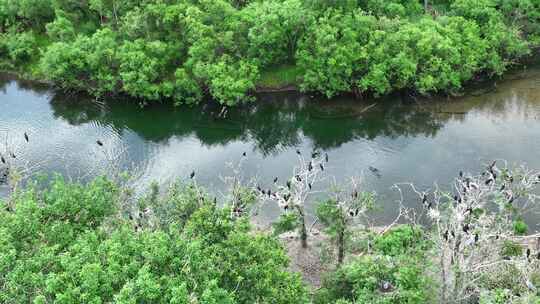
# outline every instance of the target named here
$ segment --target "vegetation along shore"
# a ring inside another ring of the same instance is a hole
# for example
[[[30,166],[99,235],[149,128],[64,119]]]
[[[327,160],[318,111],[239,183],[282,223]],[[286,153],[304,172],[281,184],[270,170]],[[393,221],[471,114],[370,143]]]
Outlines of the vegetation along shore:
[[[343,0],[333,1],[289,0],[242,1],[234,0],[196,1],[68,0],[0,0],[0,69],[17,72],[28,77],[50,81],[61,89],[87,91],[96,96],[125,95],[147,103],[165,99],[177,104],[194,104],[209,96],[224,105],[233,105],[252,100],[254,91],[293,88],[321,93],[329,97],[342,93],[352,93],[357,96],[380,95],[403,89],[415,94],[458,93],[466,82],[499,75],[531,53],[540,42],[540,3],[536,0],[448,0],[420,1],[416,0],[364,1]]]

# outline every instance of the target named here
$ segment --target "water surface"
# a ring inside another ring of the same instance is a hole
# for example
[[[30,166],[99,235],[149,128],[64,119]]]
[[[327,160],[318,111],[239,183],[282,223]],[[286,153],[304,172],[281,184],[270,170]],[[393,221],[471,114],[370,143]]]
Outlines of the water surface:
[[[391,187],[396,183],[411,182],[421,189],[432,187],[434,183],[447,186],[459,170],[477,171],[493,159],[506,159],[509,163],[524,164],[532,168],[540,168],[540,68],[513,73],[504,80],[489,84],[460,98],[440,98],[416,101],[409,98],[391,97],[379,100],[361,101],[345,98],[327,101],[294,93],[278,93],[260,97],[260,101],[249,106],[229,110],[225,118],[217,117],[222,108],[211,104],[197,107],[174,107],[158,104],[141,109],[135,102],[115,101],[101,102],[75,95],[58,94],[46,86],[18,80],[6,75],[0,76],[0,152],[5,155],[11,150],[18,158],[9,160],[34,171],[57,172],[76,178],[89,178],[106,170],[134,170],[136,178],[134,185],[136,189],[144,189],[153,181],[165,184],[177,178],[185,179],[195,169],[198,182],[218,193],[224,188],[221,177],[230,173],[227,163],[240,161],[243,151],[248,154],[242,166],[242,175],[246,178],[257,178],[259,184],[268,188],[275,176],[283,181],[298,162],[296,148],[306,155],[315,149],[328,152],[330,159],[326,172],[341,182],[352,176],[363,176],[363,189],[376,191],[383,210],[381,220],[386,222],[395,214],[397,194]],[[272,219],[278,212],[271,205],[264,210],[264,219]],[[528,214],[527,222],[536,224],[538,215]],[[417,199],[407,199],[407,206],[418,206]],[[380,177],[370,173],[369,166],[379,169]],[[8,190],[0,185],[0,195],[6,195]],[[24,139],[24,131],[29,134],[29,144]],[[97,140],[103,141],[103,148],[96,144]]]

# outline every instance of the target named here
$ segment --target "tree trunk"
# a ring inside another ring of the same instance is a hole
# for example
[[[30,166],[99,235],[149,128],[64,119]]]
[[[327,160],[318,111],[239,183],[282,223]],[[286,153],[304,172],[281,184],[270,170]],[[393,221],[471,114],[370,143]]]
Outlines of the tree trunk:
[[[308,247],[307,243],[307,239],[308,235],[307,234],[307,230],[305,220],[305,216],[302,207],[298,206],[297,208],[299,215],[301,223],[299,224],[301,225],[300,230],[300,235],[301,243],[303,248],[307,248]]]
[[[343,226],[340,230],[339,228],[337,239],[338,251],[338,258],[337,262],[338,264],[338,268],[343,263],[345,250],[345,232]]]

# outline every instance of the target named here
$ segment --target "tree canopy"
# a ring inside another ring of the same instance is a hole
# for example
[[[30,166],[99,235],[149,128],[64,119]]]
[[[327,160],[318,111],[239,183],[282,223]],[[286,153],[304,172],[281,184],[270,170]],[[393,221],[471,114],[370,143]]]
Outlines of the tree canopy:
[[[364,0],[360,1],[340,0],[315,1],[309,0],[216,0],[212,1],[148,0],[143,1],[121,0],[0,0],[0,56],[3,69],[20,70],[52,81],[61,88],[85,90],[97,96],[124,94],[148,102],[165,99],[180,104],[194,104],[208,96],[225,105],[233,105],[252,100],[250,96],[259,86],[265,87],[260,74],[277,66],[296,67],[299,72],[296,83],[302,90],[319,92],[329,97],[346,92],[352,92],[358,95],[381,95],[397,90],[408,90],[422,94],[459,91],[466,82],[481,77],[499,75],[540,43],[540,0],[446,0],[430,1],[408,0]]]

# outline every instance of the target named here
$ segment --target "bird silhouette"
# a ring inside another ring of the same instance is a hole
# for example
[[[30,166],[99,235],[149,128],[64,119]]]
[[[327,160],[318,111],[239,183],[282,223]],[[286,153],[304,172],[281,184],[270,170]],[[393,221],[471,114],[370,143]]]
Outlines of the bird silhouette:
[[[291,189],[291,182],[289,181],[288,180],[286,184],[288,189]]]
[[[308,183],[308,186],[311,191],[312,188],[312,184],[310,183]]]
[[[193,179],[195,176],[195,171],[192,171],[190,175],[190,179]]]
[[[247,153],[245,152],[243,152],[242,156],[245,157],[247,156]]]
[[[296,154],[301,155],[301,151],[298,149],[296,149]]]
[[[308,165],[308,170],[310,173],[313,169],[313,166],[311,160]]]
[[[100,146],[104,146],[103,142],[99,140],[97,140],[96,143]]]
[[[295,176],[295,177],[298,182],[301,182],[302,180],[300,176],[298,175]]]
[[[274,184],[278,182],[278,177],[275,177],[273,181],[274,183]]]
[[[3,164],[6,164],[6,161],[4,157],[0,155],[0,159]]]
[[[329,160],[329,157],[327,153],[325,153],[325,160],[328,164]]]
[[[324,167],[323,164],[321,164],[319,165],[321,170],[324,171]]]
[[[25,137],[26,142],[29,142],[29,137],[27,133],[25,131],[24,135],[24,139]]]
[[[16,155],[12,152],[10,152],[11,157],[15,159],[16,157]]]

